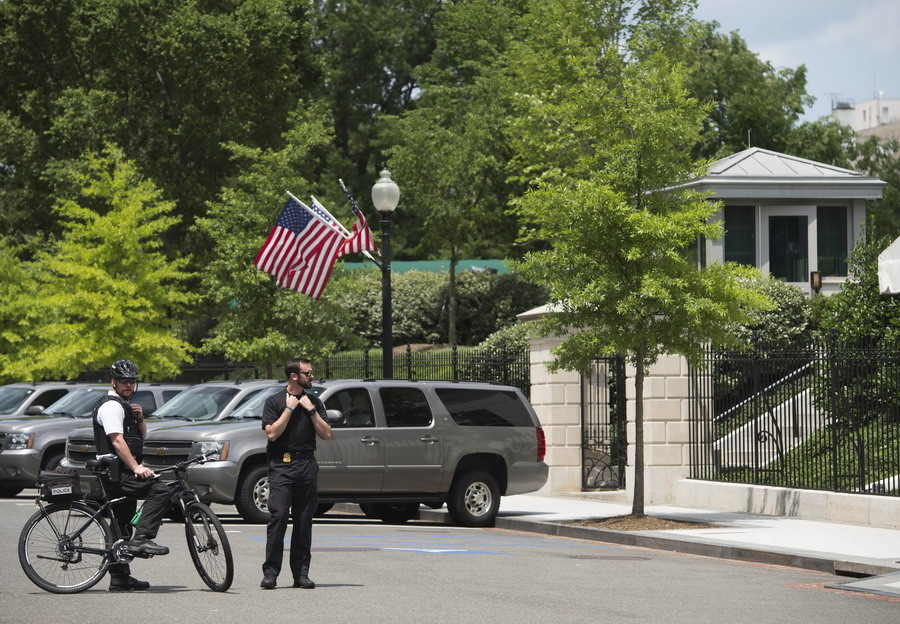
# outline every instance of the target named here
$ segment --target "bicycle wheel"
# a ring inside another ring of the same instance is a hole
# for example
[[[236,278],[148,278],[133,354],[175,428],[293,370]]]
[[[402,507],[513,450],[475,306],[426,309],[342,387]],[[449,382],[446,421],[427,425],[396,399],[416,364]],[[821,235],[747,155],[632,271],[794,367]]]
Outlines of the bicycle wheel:
[[[38,511],[27,521],[20,535],[18,551],[20,564],[29,579],[39,587],[52,593],[69,594],[84,591],[94,586],[108,571],[112,536],[108,525],[101,517],[93,518],[94,509],[82,503],[50,504]]]
[[[185,531],[188,549],[195,567],[206,585],[214,591],[223,592],[229,589],[233,581],[234,567],[230,545],[221,522],[207,505],[197,502],[187,504],[185,515]]]

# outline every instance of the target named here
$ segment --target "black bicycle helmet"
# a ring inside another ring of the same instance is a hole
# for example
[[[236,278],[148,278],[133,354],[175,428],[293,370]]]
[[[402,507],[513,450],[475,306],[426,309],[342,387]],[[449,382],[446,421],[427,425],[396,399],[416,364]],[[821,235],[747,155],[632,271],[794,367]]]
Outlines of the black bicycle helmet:
[[[138,366],[130,360],[118,360],[111,365],[110,371],[112,379],[132,379],[137,380],[139,376]]]

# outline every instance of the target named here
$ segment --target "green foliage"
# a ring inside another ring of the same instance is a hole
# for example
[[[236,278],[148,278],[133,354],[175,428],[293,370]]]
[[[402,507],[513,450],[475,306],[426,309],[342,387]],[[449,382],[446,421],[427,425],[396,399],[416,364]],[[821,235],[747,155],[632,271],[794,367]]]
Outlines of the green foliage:
[[[700,24],[696,47],[686,58],[690,68],[687,84],[689,90],[701,103],[711,105],[711,111],[704,123],[701,141],[697,144],[696,153],[706,158],[721,157],[746,149],[749,145],[785,152],[789,146],[792,129],[805,107],[811,105],[813,98],[806,93],[806,68],[802,65],[795,69],[777,69],[748,49],[746,42],[735,32],[724,34],[717,31],[718,22]]]
[[[544,288],[523,281],[520,276],[513,274],[491,274],[486,272],[466,271],[459,276],[459,295],[462,313],[460,317],[459,344],[470,345],[478,344],[491,334],[502,328],[516,323],[516,315],[545,302]],[[448,291],[446,274],[418,271],[392,275],[393,340],[395,345],[412,344],[449,344],[446,326]],[[362,338],[366,345],[379,345],[381,340],[381,272],[374,269],[347,271],[346,279],[326,290],[326,296],[352,318],[351,325],[345,334]]]
[[[1,211],[17,232],[39,229],[52,233],[60,231],[51,209],[53,190],[42,178],[53,162],[77,159],[84,150],[99,151],[107,140],[115,143],[176,202],[183,224],[169,233],[169,246],[182,247],[184,230],[203,211],[204,203],[237,171],[222,143],[229,141],[264,146],[277,142],[287,116],[319,70],[310,61],[308,3],[291,0],[226,0],[222,2],[183,2],[179,0],[10,0],[0,3],[0,44],[4,79],[0,85],[0,109],[32,142],[26,149],[0,144],[0,163],[16,162],[16,172],[3,182],[5,194],[19,189]]]
[[[826,336],[833,331],[841,340],[866,339],[874,338],[878,340],[893,341],[900,339],[900,300],[895,296],[882,296],[878,287],[877,264],[878,255],[891,243],[886,237],[864,236],[854,247],[849,261],[850,275],[843,285],[841,291],[829,296],[822,312],[820,331]]]
[[[542,333],[564,335],[569,327],[580,328],[556,350],[556,366],[586,371],[592,358],[602,355],[627,354],[630,360],[646,367],[661,353],[679,353],[696,360],[702,341],[725,343],[735,340],[727,327],[766,299],[741,285],[735,278],[754,276],[755,270],[717,264],[700,271],[684,259],[681,251],[701,235],[715,239],[721,232],[708,222],[716,206],[692,191],[660,192],[699,174],[682,145],[690,145],[702,111],[684,92],[681,72],[659,56],[636,65],[616,60],[615,51],[609,51],[605,63],[620,70],[601,87],[595,84],[575,85],[571,93],[554,95],[557,100],[549,109],[537,103],[537,115],[559,117],[555,127],[569,129],[559,139],[566,145],[584,144],[583,151],[565,150],[566,158],[551,179],[519,201],[520,210],[537,226],[536,234],[554,245],[549,251],[529,253],[519,266],[526,276],[547,287],[558,312],[540,323]],[[552,144],[555,137],[543,131],[524,137],[523,145]],[[601,101],[607,112],[587,119],[583,111],[599,109]]]
[[[64,227],[59,243],[40,253],[33,266],[19,266],[19,276],[30,274],[35,283],[20,289],[21,298],[13,313],[20,320],[16,349],[3,365],[3,378],[32,380],[47,377],[73,377],[86,368],[100,368],[119,358],[133,359],[147,376],[172,375],[187,358],[188,345],[177,336],[176,320],[195,299],[185,286],[191,275],[183,270],[188,259],[169,260],[160,252],[162,236],[177,223],[173,203],[162,200],[160,191],[139,175],[133,164],[115,147],[109,147],[99,156],[87,154],[67,171],[80,191],[76,198],[58,200],[55,209]]]
[[[318,358],[333,352],[349,319],[340,307],[331,303],[328,297],[316,301],[301,293],[276,287],[273,277],[258,270],[252,263],[277,218],[286,199],[285,190],[302,197],[307,195],[312,182],[296,172],[309,170],[314,151],[327,143],[330,138],[324,108],[301,103],[292,117],[292,127],[282,137],[282,148],[269,150],[234,144],[227,145],[234,159],[241,163],[241,173],[230,187],[224,189],[217,200],[208,203],[208,217],[198,219],[197,228],[205,237],[212,251],[211,258],[203,275],[203,289],[206,293],[207,315],[215,320],[203,344],[203,352],[220,354],[231,360],[265,364],[299,356]],[[337,273],[326,291],[338,287],[341,279]]]
[[[788,350],[808,347],[812,326],[812,305],[809,298],[800,288],[769,276],[764,276],[746,284],[747,287],[758,291],[775,304],[771,307],[761,309],[755,308],[748,311],[748,318],[745,323],[734,328],[739,341],[763,351],[774,350]]]

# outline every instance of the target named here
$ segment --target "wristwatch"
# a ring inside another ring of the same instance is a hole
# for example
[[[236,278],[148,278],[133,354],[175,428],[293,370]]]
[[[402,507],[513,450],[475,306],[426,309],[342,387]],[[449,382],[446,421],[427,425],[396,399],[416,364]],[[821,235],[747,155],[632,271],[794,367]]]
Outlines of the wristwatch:
[[[317,413],[317,411],[314,406],[314,408],[306,411],[307,416],[312,416]]]

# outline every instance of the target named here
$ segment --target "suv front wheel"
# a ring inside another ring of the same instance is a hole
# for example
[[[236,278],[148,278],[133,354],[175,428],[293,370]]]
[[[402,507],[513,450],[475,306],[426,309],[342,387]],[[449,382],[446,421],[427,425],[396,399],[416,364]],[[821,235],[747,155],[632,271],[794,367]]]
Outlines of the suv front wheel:
[[[447,502],[448,510],[451,517],[458,525],[470,527],[486,527],[493,526],[499,509],[500,497],[499,487],[496,478],[488,472],[481,470],[473,470],[465,473],[455,480],[451,488]]]

